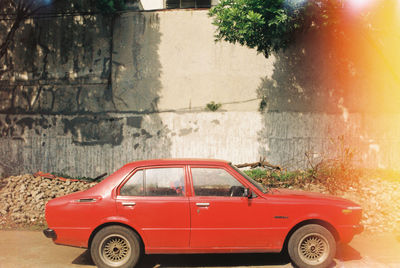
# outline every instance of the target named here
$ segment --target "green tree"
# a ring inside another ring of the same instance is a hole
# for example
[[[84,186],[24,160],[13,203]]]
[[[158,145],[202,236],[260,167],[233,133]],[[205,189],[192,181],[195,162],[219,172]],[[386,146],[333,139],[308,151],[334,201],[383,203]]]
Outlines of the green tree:
[[[96,3],[97,6],[99,10],[103,13],[112,13],[126,9],[125,8],[125,0],[97,0]]]
[[[216,40],[224,40],[233,43],[237,42],[251,48],[255,48],[267,57],[272,53],[288,47],[296,38],[300,34],[313,29],[319,29],[322,27],[335,27],[340,22],[341,10],[344,8],[342,2],[337,0],[313,0],[309,1],[289,0],[221,0],[221,2],[210,10],[209,14],[213,19],[213,24],[217,26]]]

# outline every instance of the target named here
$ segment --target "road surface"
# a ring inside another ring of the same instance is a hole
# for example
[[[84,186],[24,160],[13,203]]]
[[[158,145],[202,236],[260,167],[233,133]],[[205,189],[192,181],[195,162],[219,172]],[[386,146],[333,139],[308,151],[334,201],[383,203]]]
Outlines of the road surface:
[[[0,268],[52,268],[79,267],[92,268],[94,265],[87,250],[85,249],[54,245],[50,239],[45,238],[41,232],[29,231],[0,231]],[[139,266],[141,268],[182,268],[186,267],[195,268],[206,268],[211,267],[215,268],[230,267],[264,268],[283,267],[292,267],[287,257],[281,254],[210,254],[202,255],[150,255],[143,258]],[[339,246],[337,255],[332,267],[367,268],[400,267],[400,238],[393,234],[363,234],[357,237],[348,245]]]

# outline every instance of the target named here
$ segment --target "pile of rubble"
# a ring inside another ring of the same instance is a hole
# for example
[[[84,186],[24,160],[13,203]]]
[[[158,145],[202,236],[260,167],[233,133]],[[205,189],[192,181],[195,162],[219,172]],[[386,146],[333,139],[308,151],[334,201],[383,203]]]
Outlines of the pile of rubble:
[[[48,200],[71,193],[87,189],[96,184],[97,183],[88,183],[80,181],[45,178],[40,176],[36,177],[32,175],[23,175],[19,176],[13,176],[6,178],[0,179],[0,228],[15,228],[23,226],[41,226],[45,225],[44,213],[45,205]]]
[[[45,225],[44,212],[45,205],[48,200],[74,192],[84,190],[91,187],[96,184],[69,180],[51,179],[40,176],[36,177],[32,175],[22,175],[0,179],[0,229],[9,228],[16,228],[30,226],[41,226]],[[372,178],[368,179],[364,178],[357,187],[350,187],[345,191],[336,193],[336,195],[353,201],[361,205],[363,209],[363,217],[362,222],[366,228],[366,232],[375,232],[383,231],[385,232],[400,231],[400,182],[397,180],[385,180],[377,178]],[[305,190],[318,192],[327,193],[326,189],[321,185],[312,185],[307,186]]]
[[[329,194],[344,198],[352,201],[360,205],[363,210],[363,214],[361,222],[365,228],[365,232],[394,232],[400,235],[400,201],[400,181],[383,179],[375,176],[365,176],[359,179],[359,184],[354,184],[351,186],[347,186],[346,190],[336,191],[332,194],[328,190],[323,184],[313,183],[306,185],[302,185],[298,187],[294,186],[288,187],[291,189],[296,189]]]
[[[361,205],[363,209],[363,217],[362,222],[366,228],[366,232],[394,232],[398,235],[400,235],[400,180],[392,180],[382,179],[378,177],[371,177],[369,178],[362,178],[358,187],[359,188],[351,187],[345,191],[336,193],[339,196],[351,200]]]

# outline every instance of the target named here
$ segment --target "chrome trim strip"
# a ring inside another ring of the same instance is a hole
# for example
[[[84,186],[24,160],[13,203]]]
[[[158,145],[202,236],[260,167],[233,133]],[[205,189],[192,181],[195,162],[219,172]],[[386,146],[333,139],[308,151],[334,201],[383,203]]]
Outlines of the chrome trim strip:
[[[207,207],[211,204],[209,203],[196,203],[197,206],[202,207]]]

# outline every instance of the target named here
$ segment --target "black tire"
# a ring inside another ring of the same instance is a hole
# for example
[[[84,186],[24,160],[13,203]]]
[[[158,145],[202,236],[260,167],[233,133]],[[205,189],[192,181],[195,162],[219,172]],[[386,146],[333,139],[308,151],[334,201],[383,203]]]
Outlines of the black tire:
[[[290,258],[295,266],[302,268],[326,268],[331,264],[336,253],[336,242],[330,231],[320,225],[314,224],[309,224],[297,229],[291,236],[288,243],[288,251]]]
[[[141,240],[137,234],[130,229],[120,226],[109,226],[102,229],[95,235],[91,244],[90,251],[92,259],[97,267],[104,268],[133,268],[138,262],[142,254]]]

